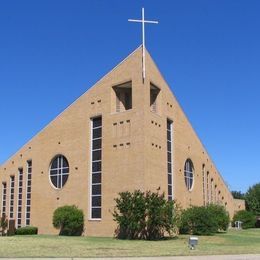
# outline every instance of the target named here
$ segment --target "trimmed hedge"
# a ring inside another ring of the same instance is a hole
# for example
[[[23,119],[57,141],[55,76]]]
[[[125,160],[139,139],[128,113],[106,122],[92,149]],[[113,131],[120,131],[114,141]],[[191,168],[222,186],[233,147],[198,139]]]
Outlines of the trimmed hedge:
[[[72,236],[79,236],[82,234],[84,226],[84,216],[83,211],[79,209],[74,205],[71,206],[67,205],[66,206],[60,207],[55,210],[53,216],[53,226],[58,229],[60,229],[59,235]]]
[[[25,226],[27,227],[23,227],[16,229],[15,234],[18,235],[36,235],[38,233],[38,229],[37,227],[29,226]]]

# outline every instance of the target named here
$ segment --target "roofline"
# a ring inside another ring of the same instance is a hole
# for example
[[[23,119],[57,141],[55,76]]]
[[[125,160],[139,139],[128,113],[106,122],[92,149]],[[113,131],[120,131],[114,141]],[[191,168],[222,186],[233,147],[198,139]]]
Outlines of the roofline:
[[[40,130],[31,138],[24,144],[15,152],[10,155],[4,162],[0,164],[0,168],[1,167],[5,164],[22,149],[35,138],[41,133],[54,121],[58,118],[64,113],[75,103],[83,96],[89,91],[93,88],[109,74],[113,72],[116,69],[131,56],[141,48],[142,48],[142,44],[139,46],[126,57],[114,67],[103,76],[95,83],[82,94],[77,98],[61,112],[56,116]]]

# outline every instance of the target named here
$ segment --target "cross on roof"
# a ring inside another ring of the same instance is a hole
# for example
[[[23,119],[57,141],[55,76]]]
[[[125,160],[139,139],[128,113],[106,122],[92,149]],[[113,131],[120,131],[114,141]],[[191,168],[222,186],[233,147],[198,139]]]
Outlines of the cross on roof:
[[[145,20],[144,15],[144,8],[142,8],[142,19],[140,20],[132,19],[128,19],[129,22],[137,22],[142,23],[142,56],[143,56],[142,58],[143,80],[145,79],[145,23],[158,24],[158,21],[155,21]]]

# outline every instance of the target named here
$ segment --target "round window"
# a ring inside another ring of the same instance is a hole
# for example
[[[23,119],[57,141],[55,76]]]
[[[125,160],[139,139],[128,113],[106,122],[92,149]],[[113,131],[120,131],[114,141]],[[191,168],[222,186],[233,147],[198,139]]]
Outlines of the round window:
[[[194,169],[192,161],[189,159],[187,159],[185,163],[184,170],[184,174],[185,182],[186,186],[189,191],[192,189],[194,180]]]
[[[50,167],[50,180],[54,187],[58,189],[62,188],[64,186],[68,179],[69,173],[69,167],[68,160],[63,155],[60,155],[56,156],[52,159]]]

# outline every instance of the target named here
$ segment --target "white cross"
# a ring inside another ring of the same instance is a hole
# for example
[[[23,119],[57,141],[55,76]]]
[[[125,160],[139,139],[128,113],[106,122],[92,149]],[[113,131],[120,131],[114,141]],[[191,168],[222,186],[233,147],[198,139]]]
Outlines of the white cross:
[[[158,21],[153,21],[145,20],[144,15],[144,8],[142,8],[142,20],[128,19],[129,22],[137,22],[142,23],[142,57],[143,55],[142,59],[143,73],[143,81],[145,78],[145,23],[159,24],[158,23]]]

